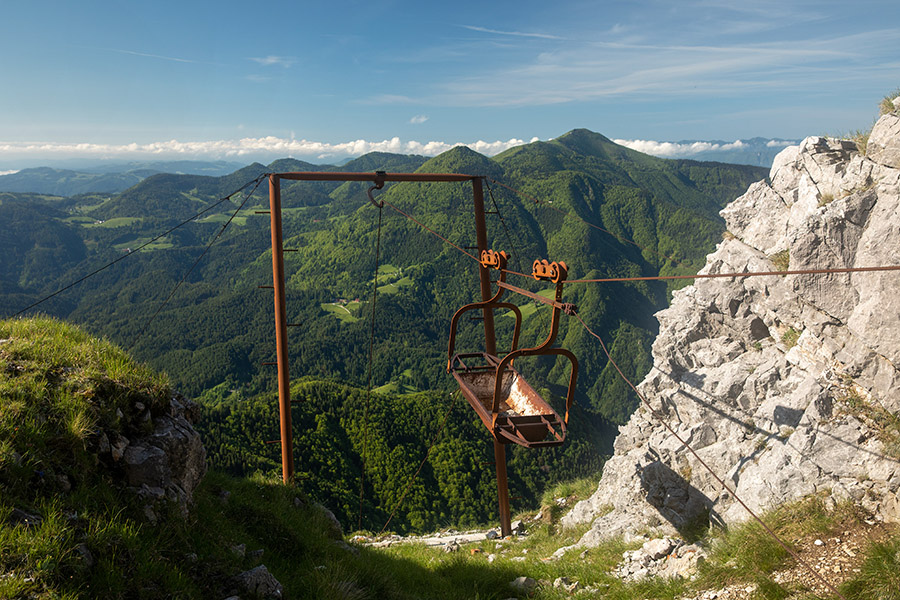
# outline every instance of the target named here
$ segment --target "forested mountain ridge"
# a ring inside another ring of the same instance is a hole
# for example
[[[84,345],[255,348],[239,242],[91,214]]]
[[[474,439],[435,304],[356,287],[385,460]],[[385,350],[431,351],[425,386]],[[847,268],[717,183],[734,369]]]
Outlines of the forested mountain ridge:
[[[766,172],[752,167],[657,159],[617,146],[601,135],[577,129],[551,142],[530,143],[490,159],[461,146],[431,159],[385,154],[369,155],[330,170],[456,172],[487,176],[488,225],[490,246],[512,253],[514,269],[527,271],[535,257],[567,261],[572,277],[687,273],[696,269],[724,231],[718,210]],[[271,293],[257,288],[271,280],[268,216],[255,214],[269,206],[264,191],[251,198],[165,307],[161,304],[242,201],[209,213],[39,307],[112,339],[170,375],[178,388],[210,406],[207,444],[225,467],[227,449],[246,436],[235,434],[249,413],[276,418],[270,396],[255,397],[272,389],[275,373],[264,365],[273,355]],[[365,197],[366,184],[283,181],[285,246],[297,251],[286,255],[289,321],[302,326],[290,329],[291,374],[362,385],[366,382],[369,302],[373,278],[377,212]],[[0,203],[0,218],[12,223],[27,206],[28,227],[54,228],[49,240],[5,233],[0,239],[0,251],[13,259],[4,263],[0,312],[10,316],[37,298],[130,251],[262,173],[313,168],[287,158],[267,166],[253,164],[224,178],[159,174],[114,197],[82,196],[57,200],[13,197]],[[385,206],[383,216],[373,380],[389,403],[397,392],[437,392],[436,403],[454,386],[444,371],[448,322],[456,308],[479,297],[475,265],[470,259]],[[577,400],[579,411],[570,441],[556,454],[529,453],[521,458],[522,502],[533,502],[543,482],[531,472],[579,474],[596,470],[612,439],[610,425],[625,422],[636,401],[603,360],[593,341],[577,323],[564,320],[559,339],[581,362]],[[663,284],[568,285],[565,299],[577,304],[584,319],[609,342],[612,354],[630,377],[640,378],[650,366],[650,343],[658,328],[652,314],[666,305],[668,288]],[[376,193],[461,247],[475,246],[470,186],[451,184],[396,184]],[[537,359],[521,363],[527,379],[550,397],[559,396],[569,368],[550,360]],[[239,464],[227,463],[230,469],[270,468],[277,449],[254,435]],[[542,340],[547,334],[546,309],[525,302],[524,345]],[[439,510],[400,519],[411,527],[428,526],[451,515]],[[459,349],[479,349],[479,323],[464,323]],[[359,469],[359,448],[347,442],[333,458]],[[353,421],[320,420],[338,441]],[[459,439],[475,436],[487,460],[488,433],[475,426]],[[461,520],[486,519],[493,501],[478,501],[479,510]],[[497,320],[501,341],[511,333],[513,320],[500,315]],[[373,507],[393,494],[382,490],[365,499]],[[422,450],[428,429],[410,430]],[[411,512],[433,503],[434,497],[424,493]],[[454,474],[471,470],[470,463],[454,462]],[[328,411],[348,411],[352,407],[330,401]],[[384,479],[376,463],[366,478]],[[521,190],[526,196],[517,195],[493,181]],[[69,240],[62,249],[50,240]],[[345,498],[334,510],[348,506]]]

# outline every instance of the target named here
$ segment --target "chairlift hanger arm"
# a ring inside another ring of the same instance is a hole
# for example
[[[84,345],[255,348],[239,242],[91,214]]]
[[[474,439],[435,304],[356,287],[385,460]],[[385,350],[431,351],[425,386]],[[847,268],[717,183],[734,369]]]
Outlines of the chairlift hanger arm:
[[[498,415],[502,384],[502,375],[504,370],[511,365],[513,360],[522,356],[541,356],[551,354],[561,355],[569,359],[572,365],[567,392],[564,422],[568,424],[569,411],[574,400],[575,385],[577,380],[578,368],[578,361],[571,351],[561,348],[546,348],[540,347],[516,350],[504,357],[496,368],[495,386],[492,407],[493,420],[492,425],[496,425]]]
[[[459,320],[464,313],[472,310],[485,309],[505,308],[514,311],[516,318],[511,350],[517,350],[522,321],[522,315],[519,307],[511,303],[499,301],[504,290],[500,287],[496,294],[488,300],[469,304],[462,307],[455,313],[451,320],[450,335],[448,345],[448,355],[447,372],[451,371],[453,366],[455,342]],[[492,268],[500,271],[500,279],[499,283],[505,281],[506,274],[505,270],[508,258],[505,252],[496,252],[492,250],[486,250],[482,252],[480,263],[484,269]]]

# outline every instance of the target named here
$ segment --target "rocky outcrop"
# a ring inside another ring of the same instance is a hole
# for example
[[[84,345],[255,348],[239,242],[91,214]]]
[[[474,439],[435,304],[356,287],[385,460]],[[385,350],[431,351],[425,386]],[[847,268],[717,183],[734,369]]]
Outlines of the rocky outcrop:
[[[639,387],[660,419],[642,405],[620,432],[596,493],[562,518],[563,525],[594,523],[578,545],[589,545],[625,532],[649,528],[670,534],[712,521],[733,523],[750,517],[735,499],[735,492],[752,510],[764,510],[815,492],[828,502],[854,499],[885,521],[900,520],[900,441],[897,437],[900,408],[900,271],[702,279],[675,294],[669,308],[657,314],[661,331],[653,346],[654,367]],[[721,212],[729,229],[701,273],[800,270],[900,265],[900,113],[882,116],[869,137],[869,154],[863,157],[852,142],[813,137],[778,154],[767,181],[759,182]],[[727,484],[727,490],[661,425],[660,418],[676,431]]]
[[[667,579],[692,579],[697,575],[699,566],[706,558],[706,552],[699,546],[692,544],[687,544],[682,540],[665,537],[646,541],[641,548],[623,553],[623,560],[616,568],[614,572],[617,577],[626,581],[635,581],[651,577],[659,577]]]
[[[183,516],[187,515],[194,491],[206,473],[206,452],[198,433],[192,426],[197,407],[190,399],[175,395],[163,406],[150,407],[136,401],[127,413],[120,411],[119,425],[116,430],[99,431],[95,438],[99,457],[108,464],[112,472],[119,475],[132,490],[149,502],[143,511],[148,520],[155,522],[157,517],[152,505],[157,501],[165,499],[175,504]]]

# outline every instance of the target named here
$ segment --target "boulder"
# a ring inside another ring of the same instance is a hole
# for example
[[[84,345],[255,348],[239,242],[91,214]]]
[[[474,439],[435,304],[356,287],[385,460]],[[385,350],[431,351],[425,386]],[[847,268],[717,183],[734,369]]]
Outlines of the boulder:
[[[870,134],[866,146],[866,154],[868,158],[877,163],[891,168],[900,169],[900,110],[884,115],[877,121]]]
[[[239,574],[235,578],[235,582],[241,591],[253,595],[257,597],[278,599],[283,597],[284,591],[282,584],[272,575],[264,565],[259,566]]]
[[[536,590],[538,583],[535,579],[525,576],[519,576],[508,584],[517,592],[531,595]]]
[[[334,539],[338,540],[343,538],[343,532],[341,524],[332,511],[320,503],[314,503],[314,508],[318,510],[322,515],[327,525],[327,533]]]

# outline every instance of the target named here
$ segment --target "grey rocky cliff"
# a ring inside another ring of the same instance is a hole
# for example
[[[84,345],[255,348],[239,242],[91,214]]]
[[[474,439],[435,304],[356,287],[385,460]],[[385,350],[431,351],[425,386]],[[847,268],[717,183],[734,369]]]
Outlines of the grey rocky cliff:
[[[115,430],[97,432],[96,444],[99,456],[132,490],[150,503],[145,508],[145,514],[152,523],[157,518],[152,506],[157,501],[165,499],[175,504],[183,516],[187,516],[194,492],[206,472],[206,452],[199,434],[192,425],[199,408],[193,401],[176,394],[162,405],[151,408],[140,402],[135,402],[126,413],[121,414],[119,427]]]
[[[886,521],[900,521],[900,448],[887,449],[879,428],[879,416],[900,415],[900,271],[705,279],[675,293],[670,307],[657,314],[661,331],[653,346],[654,367],[639,387],[651,405],[752,510],[764,510],[816,492],[828,502],[853,499]],[[868,156],[862,156],[851,142],[812,137],[780,153],[767,180],[758,182],[721,212],[729,229],[701,273],[774,271],[788,253],[790,270],[900,265],[900,113],[883,115],[871,133]],[[620,431],[596,492],[561,519],[564,527],[589,522],[593,525],[577,545],[586,547],[627,532],[651,529],[673,534],[709,519],[732,524],[750,516],[643,405]]]

